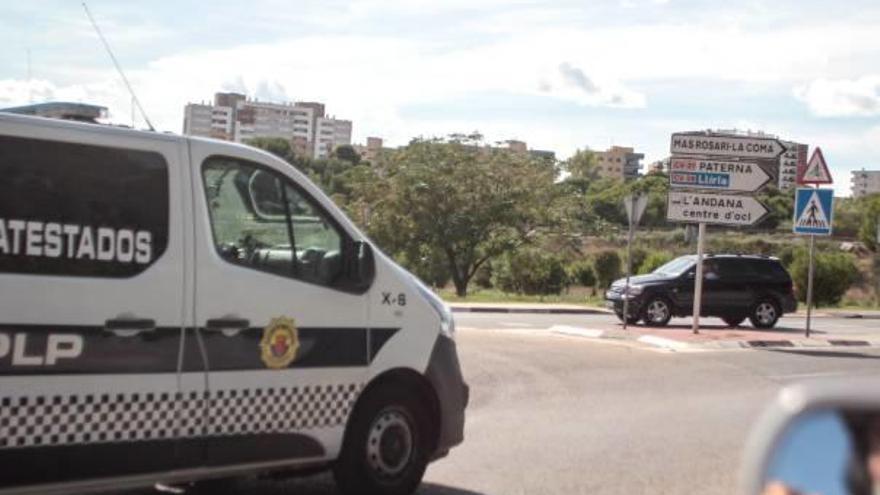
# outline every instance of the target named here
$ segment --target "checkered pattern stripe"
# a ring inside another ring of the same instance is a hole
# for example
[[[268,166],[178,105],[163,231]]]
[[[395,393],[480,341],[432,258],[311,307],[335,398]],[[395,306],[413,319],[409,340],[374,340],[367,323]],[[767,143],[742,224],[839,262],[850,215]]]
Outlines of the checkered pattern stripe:
[[[156,440],[210,436],[285,433],[344,425],[363,386],[356,384],[330,384],[286,387],[223,389],[208,393],[144,393],[140,392],[74,395],[0,397],[0,449],[11,448]],[[208,405],[212,411],[208,417]]]

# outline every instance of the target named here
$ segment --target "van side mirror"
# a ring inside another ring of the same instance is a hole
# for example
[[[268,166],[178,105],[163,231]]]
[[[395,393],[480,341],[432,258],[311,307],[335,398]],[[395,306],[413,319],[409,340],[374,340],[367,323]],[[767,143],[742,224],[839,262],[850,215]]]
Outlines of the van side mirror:
[[[354,241],[351,253],[351,259],[349,265],[351,269],[349,277],[351,281],[356,288],[364,290],[371,286],[375,276],[375,262],[373,250],[371,244],[365,241]]]
[[[785,388],[766,411],[752,432],[747,445],[742,473],[743,493],[754,495],[832,493],[869,494],[880,484],[880,387],[880,379],[856,379],[848,378],[844,380],[827,380]]]

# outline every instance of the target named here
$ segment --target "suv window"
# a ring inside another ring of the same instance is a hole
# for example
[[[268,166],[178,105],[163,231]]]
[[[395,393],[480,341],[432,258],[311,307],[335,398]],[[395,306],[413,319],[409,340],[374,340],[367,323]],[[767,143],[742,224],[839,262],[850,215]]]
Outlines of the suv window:
[[[756,276],[756,272],[753,260],[734,258],[717,258],[714,260],[718,267],[720,277],[728,280],[733,279],[748,278]]]
[[[9,273],[94,277],[130,277],[141,273],[163,255],[168,244],[169,192],[167,163],[161,154],[153,152],[5,136],[0,137],[0,272]]]
[[[207,160],[203,167],[203,178],[216,249],[225,260],[238,265],[321,285],[332,286],[341,282],[343,271],[343,259],[344,235],[335,223],[314,201],[282,175],[253,163],[230,158],[214,157]]]
[[[790,276],[780,262],[776,260],[759,260],[758,270],[759,274],[764,278],[777,281],[790,281]]]

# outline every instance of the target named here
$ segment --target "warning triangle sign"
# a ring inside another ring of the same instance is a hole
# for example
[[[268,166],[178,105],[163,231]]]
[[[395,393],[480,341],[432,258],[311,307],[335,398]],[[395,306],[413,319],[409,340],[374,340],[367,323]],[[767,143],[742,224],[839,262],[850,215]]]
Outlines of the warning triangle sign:
[[[832,184],[832,179],[823,155],[820,148],[818,146],[814,151],[809,161],[799,182],[802,184]]]
[[[808,229],[829,229],[830,225],[829,218],[824,209],[817,192],[813,191],[811,195],[796,221],[796,227]]]

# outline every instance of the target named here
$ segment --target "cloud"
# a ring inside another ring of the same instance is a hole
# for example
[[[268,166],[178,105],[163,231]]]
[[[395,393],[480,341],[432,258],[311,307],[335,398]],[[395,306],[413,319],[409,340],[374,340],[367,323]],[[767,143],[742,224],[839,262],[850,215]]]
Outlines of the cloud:
[[[600,90],[595,84],[581,69],[574,67],[567,62],[560,64],[559,69],[563,79],[568,84],[578,87],[589,94],[596,94]]]
[[[601,79],[589,76],[585,71],[569,62],[563,62],[557,66],[557,71],[548,78],[542,78],[538,81],[537,88],[540,93],[554,96],[558,98],[570,100],[586,106],[600,106],[626,108],[643,108],[646,103],[646,97],[642,94],[628,89],[618,82],[611,79]]]
[[[869,75],[853,79],[817,79],[807,84],[795,88],[794,93],[795,97],[806,103],[813,114],[823,117],[872,116],[880,115],[880,75]]]

